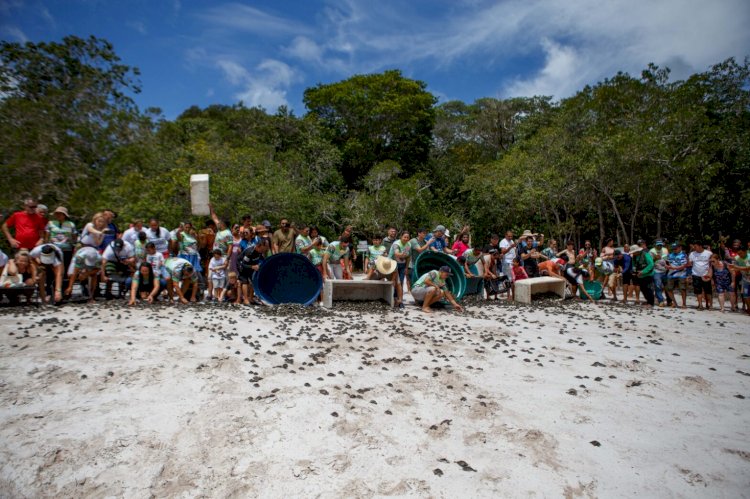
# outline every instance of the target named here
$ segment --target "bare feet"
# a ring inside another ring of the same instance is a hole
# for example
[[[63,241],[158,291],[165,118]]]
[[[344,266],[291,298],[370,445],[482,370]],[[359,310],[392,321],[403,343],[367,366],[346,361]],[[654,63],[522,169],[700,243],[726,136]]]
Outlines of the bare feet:
[[[429,307],[422,307],[422,311],[429,314],[433,312],[432,311]]]

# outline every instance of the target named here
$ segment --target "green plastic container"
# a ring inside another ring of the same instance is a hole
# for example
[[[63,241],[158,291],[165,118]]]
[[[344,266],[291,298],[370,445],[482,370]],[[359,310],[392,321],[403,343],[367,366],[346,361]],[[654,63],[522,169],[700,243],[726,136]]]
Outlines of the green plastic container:
[[[591,296],[595,300],[601,299],[603,289],[602,284],[598,281],[591,281],[585,280],[583,286],[585,289]],[[579,289],[579,295],[582,299],[586,300],[588,299],[581,289]]]
[[[412,282],[416,282],[422,275],[432,270],[437,270],[443,266],[449,266],[453,274],[446,281],[446,285],[457,301],[463,297],[466,291],[467,284],[463,269],[457,260],[446,254],[432,251],[426,251],[418,255],[413,265]]]

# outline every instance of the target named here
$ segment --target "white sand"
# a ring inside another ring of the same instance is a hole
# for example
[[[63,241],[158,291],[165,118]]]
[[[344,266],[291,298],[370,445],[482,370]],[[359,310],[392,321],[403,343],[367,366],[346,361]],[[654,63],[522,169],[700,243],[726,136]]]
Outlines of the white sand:
[[[750,373],[750,336],[750,315],[688,310],[643,311],[634,307],[566,303],[563,307],[471,306],[464,316],[445,312],[426,316],[412,306],[405,313],[315,309],[285,317],[254,308],[230,309],[202,306],[128,309],[118,304],[101,304],[40,311],[0,310],[0,497],[74,496],[79,497],[360,497],[387,496],[488,497],[750,497]]]

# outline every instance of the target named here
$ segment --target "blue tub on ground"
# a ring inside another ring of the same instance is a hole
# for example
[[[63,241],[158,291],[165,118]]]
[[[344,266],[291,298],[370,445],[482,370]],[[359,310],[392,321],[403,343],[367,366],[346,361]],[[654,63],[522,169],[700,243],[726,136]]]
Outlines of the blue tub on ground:
[[[316,268],[305,256],[292,253],[280,253],[267,258],[253,277],[253,284],[256,295],[265,302],[271,304],[295,303],[307,306],[315,302],[321,291],[323,282],[322,277]]]

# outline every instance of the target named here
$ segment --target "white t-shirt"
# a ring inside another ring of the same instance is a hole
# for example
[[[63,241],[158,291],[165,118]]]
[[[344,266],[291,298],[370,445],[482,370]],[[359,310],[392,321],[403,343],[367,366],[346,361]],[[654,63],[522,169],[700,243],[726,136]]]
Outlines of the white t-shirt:
[[[215,267],[222,267],[226,262],[225,258],[221,257],[221,258],[212,257],[209,263],[209,269],[211,273],[211,277],[214,278],[223,279],[225,276],[225,268],[218,269]]]
[[[147,242],[154,242],[157,252],[162,253],[168,253],[168,242],[170,239],[170,234],[168,230],[163,227],[159,227],[158,232],[152,231],[150,227],[144,230],[147,236]]]
[[[705,276],[708,274],[712,252],[709,250],[705,249],[701,252],[692,251],[689,255],[689,261],[692,265],[692,275],[699,277]]]
[[[121,250],[115,254],[114,242],[109,244],[104,251],[102,255],[103,260],[110,262],[116,262],[128,259],[135,256],[134,247],[130,243],[123,241],[124,244]]]
[[[511,248],[503,256],[503,262],[507,264],[511,264],[516,257],[517,253],[516,247],[511,247],[514,241],[510,241],[506,238],[503,238],[500,242],[499,246],[501,251],[507,248]]]
[[[122,239],[126,242],[132,244],[130,245],[135,245],[135,243],[138,239],[138,234],[145,231],[144,229],[138,230],[134,227],[132,227],[123,232]]]
[[[144,258],[146,262],[150,264],[155,275],[157,276],[161,276],[165,260],[162,254],[158,252],[152,254],[146,254]]]

